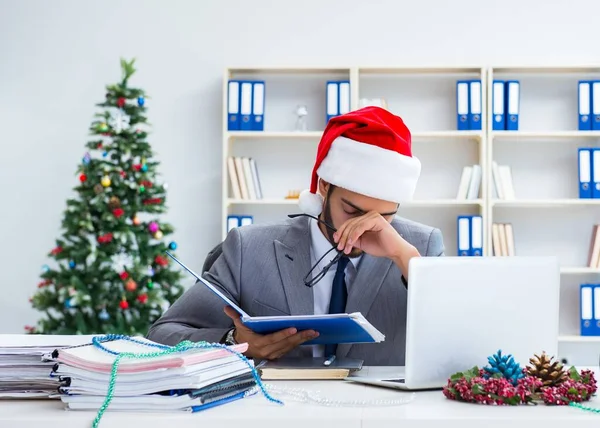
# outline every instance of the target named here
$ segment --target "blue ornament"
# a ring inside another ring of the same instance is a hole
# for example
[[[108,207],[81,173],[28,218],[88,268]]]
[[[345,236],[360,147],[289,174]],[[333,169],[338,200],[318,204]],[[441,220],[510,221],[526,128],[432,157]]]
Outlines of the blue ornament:
[[[148,268],[148,276],[154,276],[155,272],[153,268],[150,265]]]
[[[99,318],[104,321],[108,320],[110,317],[109,313],[105,310],[107,309],[102,309],[102,310],[99,315]]]
[[[75,261],[71,260],[69,263],[69,267],[71,268],[75,268],[76,265]]]
[[[142,164],[141,170],[144,172],[146,172],[148,168],[146,164],[144,164],[143,166]]]
[[[108,153],[107,151],[104,151],[102,155],[103,157],[107,157]]]
[[[484,378],[497,377],[504,378],[511,382],[515,387],[520,379],[524,377],[523,371],[519,364],[514,359],[512,355],[502,355],[501,349],[498,352],[488,358],[489,366],[484,367]]]
[[[71,308],[75,306],[75,300],[72,298],[65,300],[65,308]]]
[[[138,96],[137,102],[140,107],[144,105],[145,102],[144,97],[140,96],[139,98]]]
[[[173,241],[169,243],[169,249],[174,250],[178,249],[177,248],[177,243]]]
[[[91,160],[91,157],[89,153],[86,153],[83,158],[82,160],[85,165],[89,164]]]
[[[44,273],[49,271],[50,269],[50,267],[49,266],[45,264],[45,265],[42,266],[42,270]]]

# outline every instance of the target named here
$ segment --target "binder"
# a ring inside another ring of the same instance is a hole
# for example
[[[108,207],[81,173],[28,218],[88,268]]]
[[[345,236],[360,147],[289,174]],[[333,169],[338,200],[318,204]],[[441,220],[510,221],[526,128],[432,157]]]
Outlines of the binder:
[[[230,306],[241,315],[241,322],[256,333],[267,334],[293,327],[300,331],[311,329],[320,332],[318,337],[303,343],[303,345],[313,345],[351,343],[377,343],[385,341],[385,336],[366,320],[361,313],[342,314],[271,316],[253,317],[249,315],[215,286],[191,270],[170,253],[165,253],[206,286],[216,295],[223,300],[224,304]]]
[[[326,123],[332,118],[339,115],[339,85],[337,81],[327,81],[326,84]]]
[[[593,148],[592,151],[591,167],[592,173],[592,198],[600,199],[600,148]]]
[[[469,251],[470,256],[483,256],[483,228],[482,217],[479,215],[472,215],[470,221],[471,230],[470,237],[471,235],[470,252]]]
[[[254,81],[252,89],[253,94],[252,97],[252,110],[251,114],[252,120],[252,131],[264,131],[264,118],[265,96],[265,81]]]
[[[600,335],[600,284],[592,284],[593,298],[593,325],[591,330],[595,336]]]
[[[457,252],[458,256],[469,256],[471,252],[471,216],[458,216],[457,223]]]
[[[242,225],[239,217],[234,215],[229,215],[227,218],[227,233],[228,233],[233,229]]]
[[[482,122],[481,118],[482,110],[482,95],[481,80],[473,80],[469,82],[469,111],[468,115],[469,129],[472,130],[482,130]]]
[[[240,130],[245,131],[252,131],[252,111],[253,89],[253,83],[250,81],[242,81],[240,84],[240,115],[241,119],[240,124]]]
[[[579,198],[587,199],[588,198],[592,198],[591,181],[593,172],[592,171],[592,149],[588,148],[578,148],[578,160],[579,182]]]
[[[592,128],[591,114],[592,98],[592,94],[591,81],[578,81],[578,129],[581,131],[591,130]]]
[[[228,130],[231,131],[240,130],[240,82],[236,80],[230,80],[228,83]]]
[[[244,226],[253,224],[253,216],[250,216],[247,215],[243,216],[239,216],[239,224],[240,226]]]
[[[456,96],[457,108],[457,130],[469,130],[469,81],[459,80],[457,83],[457,92]]]
[[[592,109],[592,125],[591,123],[592,130],[600,130],[600,81],[594,81],[591,83],[592,89],[591,99]]]
[[[338,110],[340,115],[346,114],[346,113],[350,112],[350,81],[340,81],[338,88],[338,98],[339,96],[338,105]]]
[[[502,80],[494,80],[492,88],[492,113],[493,117],[492,124],[492,129],[495,131],[501,131],[506,129],[505,106],[505,82]]]
[[[594,292],[594,286],[591,284],[580,284],[580,336],[596,336],[596,330],[593,318],[594,312],[594,300],[593,296]]]
[[[520,93],[520,85],[519,81],[513,80],[507,80],[506,83],[506,109],[505,107],[506,115],[506,130],[513,131],[517,131],[519,127]]]

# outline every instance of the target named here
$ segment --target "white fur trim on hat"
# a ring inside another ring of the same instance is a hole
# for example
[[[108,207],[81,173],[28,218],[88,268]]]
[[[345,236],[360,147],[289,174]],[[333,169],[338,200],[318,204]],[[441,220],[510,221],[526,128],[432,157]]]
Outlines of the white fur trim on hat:
[[[320,194],[311,192],[307,189],[302,191],[299,197],[299,202],[298,200],[300,210],[304,213],[313,215],[314,216],[319,216],[322,210],[324,198]]]
[[[374,198],[397,203],[412,200],[421,170],[421,163],[417,158],[403,155],[395,151],[384,149],[377,146],[356,141],[343,137],[338,137],[332,144],[327,154],[317,171],[318,176],[329,183],[360,194]]]

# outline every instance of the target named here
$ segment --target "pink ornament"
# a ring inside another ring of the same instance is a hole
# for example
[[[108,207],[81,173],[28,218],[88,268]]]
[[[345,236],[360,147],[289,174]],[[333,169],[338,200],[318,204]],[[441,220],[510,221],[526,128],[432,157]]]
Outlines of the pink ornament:
[[[155,233],[159,230],[159,226],[158,223],[154,222],[151,222],[148,226],[149,231],[154,234]]]

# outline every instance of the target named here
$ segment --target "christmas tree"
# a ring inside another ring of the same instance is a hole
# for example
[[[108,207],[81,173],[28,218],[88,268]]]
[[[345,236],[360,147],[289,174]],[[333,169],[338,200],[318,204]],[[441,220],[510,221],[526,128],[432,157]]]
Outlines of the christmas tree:
[[[166,238],[173,233],[173,226],[159,219],[160,214],[165,213],[166,184],[158,181],[157,163],[153,158],[152,148],[147,141],[149,125],[146,118],[146,95],[143,90],[129,86],[129,81],[135,70],[133,61],[121,60],[122,81],[108,86],[104,101],[96,105],[102,110],[95,115],[90,128],[91,137],[76,173],[75,197],[67,200],[62,222],[62,236],[48,255],[52,260],[51,265],[44,265],[36,293],[29,299],[33,307],[44,314],[35,327],[27,326],[27,332],[45,334],[144,334],[161,313],[182,294],[181,273],[173,268],[164,252],[176,250],[178,244]]]

